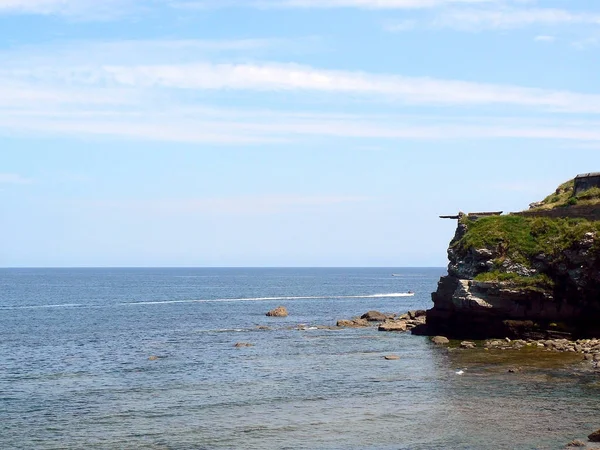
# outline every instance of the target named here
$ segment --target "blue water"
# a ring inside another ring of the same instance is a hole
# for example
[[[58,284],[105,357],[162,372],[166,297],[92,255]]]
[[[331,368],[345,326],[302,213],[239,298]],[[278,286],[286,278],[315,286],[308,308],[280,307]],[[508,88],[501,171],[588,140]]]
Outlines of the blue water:
[[[312,329],[373,310],[396,313],[431,307],[430,295],[444,269],[4,269],[0,270],[0,449],[505,449],[557,449],[600,428],[600,383],[595,374],[581,367],[555,367],[515,376],[486,362],[468,366],[465,375],[456,376],[457,364],[466,365],[446,350],[433,346],[427,338],[367,329]],[[281,304],[289,310],[288,318],[267,318],[264,313]],[[234,348],[236,342],[253,343],[253,348]],[[410,289],[417,293],[413,298],[396,296]],[[385,361],[383,355],[400,355],[399,361]]]

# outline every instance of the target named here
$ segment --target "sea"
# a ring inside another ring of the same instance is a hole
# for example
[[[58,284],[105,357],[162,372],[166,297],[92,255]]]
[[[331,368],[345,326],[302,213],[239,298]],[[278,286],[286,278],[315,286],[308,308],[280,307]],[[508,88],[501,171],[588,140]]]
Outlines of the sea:
[[[360,329],[336,329],[336,320],[353,318],[373,309],[391,314],[432,307],[431,296],[444,268],[90,268],[82,269],[0,269],[0,449],[401,449],[422,450],[445,449],[561,449],[574,438],[582,439],[600,427],[600,375],[573,355],[520,358],[518,374],[506,369],[516,362],[498,354],[437,347],[426,337],[377,331],[376,327]],[[290,312],[287,318],[266,317],[265,312],[282,305]],[[385,360],[387,355],[397,355],[399,360]],[[252,346],[235,347],[240,341]]]

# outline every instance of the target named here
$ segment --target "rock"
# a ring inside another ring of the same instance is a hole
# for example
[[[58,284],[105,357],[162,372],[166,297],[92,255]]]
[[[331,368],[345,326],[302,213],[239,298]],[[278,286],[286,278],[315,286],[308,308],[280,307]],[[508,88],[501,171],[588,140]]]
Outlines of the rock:
[[[448,248],[448,274],[440,279],[436,291],[432,294],[433,307],[427,311],[427,333],[457,339],[486,339],[499,337],[545,339],[558,337],[560,333],[572,337],[600,335],[600,235],[596,225],[600,218],[599,201],[594,203],[573,205],[565,208],[545,201],[530,204],[532,210],[503,215],[485,214],[458,215],[458,222],[455,234]],[[577,233],[574,225],[558,226],[566,218],[581,218]],[[573,183],[567,188],[561,187],[561,195],[573,189]],[[544,226],[535,222],[537,217],[543,218]]]
[[[256,326],[256,329],[264,331],[266,330],[270,330],[271,328],[267,326]]]
[[[266,313],[267,316],[274,317],[286,317],[288,316],[288,312],[286,308],[282,306],[280,306]]]
[[[462,348],[467,349],[471,349],[476,348],[476,344],[474,342],[470,341],[462,341],[460,345],[461,347]]]
[[[599,429],[588,436],[589,441],[592,442],[600,442],[600,429]]]
[[[381,331],[398,331],[403,332],[407,330],[407,323],[404,321],[387,321],[379,325],[378,330]]]
[[[387,355],[383,357],[385,358],[383,359],[390,360],[398,360],[401,358],[397,355]]]
[[[336,324],[337,327],[354,328],[368,327],[370,325],[369,324],[366,320],[362,319],[355,319],[351,320],[338,320]]]
[[[443,336],[436,336],[431,339],[431,340],[434,344],[439,345],[446,345],[450,343],[449,339]]]
[[[417,310],[413,311],[409,311],[408,314],[410,319],[414,320],[421,317],[425,317],[426,315],[426,311],[424,310]]]
[[[508,373],[518,373],[522,371],[522,368],[520,367],[512,367],[507,370]]]
[[[383,322],[387,320],[388,316],[378,311],[369,311],[361,316],[361,319],[364,319],[370,322]]]
[[[567,444],[567,447],[585,447],[586,445],[586,443],[580,440],[574,439],[576,440],[574,440]]]
[[[149,357],[148,360],[153,361],[155,361],[161,358],[158,356],[153,355]]]
[[[242,342],[238,342],[233,346],[237,348],[250,347],[254,346],[254,344]]]

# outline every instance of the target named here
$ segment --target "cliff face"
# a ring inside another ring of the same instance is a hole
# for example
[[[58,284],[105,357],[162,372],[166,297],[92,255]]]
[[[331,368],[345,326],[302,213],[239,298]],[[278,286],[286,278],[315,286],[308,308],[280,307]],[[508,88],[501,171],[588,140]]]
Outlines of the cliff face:
[[[547,208],[548,201],[533,204],[534,214],[509,215],[478,218],[460,214],[457,230],[448,250],[449,263],[448,275],[440,279],[437,290],[432,295],[434,306],[427,313],[427,329],[416,331],[458,338],[523,337],[527,338],[582,337],[600,336],[600,221],[584,219],[581,215],[595,217],[600,207],[592,198],[587,198],[576,206],[578,198],[567,193],[565,204]],[[571,206],[578,213],[569,218]]]

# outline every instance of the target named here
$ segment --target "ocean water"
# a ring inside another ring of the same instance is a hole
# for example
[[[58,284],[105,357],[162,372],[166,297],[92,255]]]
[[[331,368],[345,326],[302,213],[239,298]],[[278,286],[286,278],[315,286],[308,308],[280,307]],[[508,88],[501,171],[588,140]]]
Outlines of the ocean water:
[[[600,378],[584,363],[547,353],[542,366],[521,357],[522,373],[508,375],[503,355],[468,353],[435,347],[426,337],[379,332],[375,329],[317,329],[371,310],[396,313],[431,307],[430,295],[444,269],[229,269],[0,269],[0,449],[496,449],[557,449],[600,428]],[[264,313],[281,304],[291,313],[287,318],[267,318]],[[234,348],[236,342],[253,343],[251,348]],[[383,355],[400,355],[400,361],[386,361]],[[415,297],[400,296],[409,289],[415,292]]]

